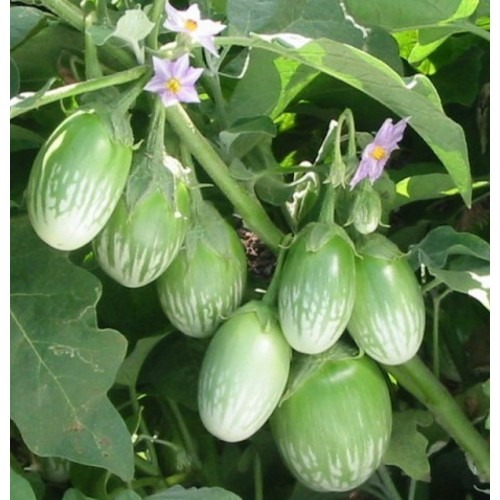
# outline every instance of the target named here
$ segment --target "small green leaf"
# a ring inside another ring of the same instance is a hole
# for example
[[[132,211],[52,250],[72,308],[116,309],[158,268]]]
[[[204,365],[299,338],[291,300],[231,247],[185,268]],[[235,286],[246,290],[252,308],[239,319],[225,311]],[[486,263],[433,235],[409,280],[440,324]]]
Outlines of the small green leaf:
[[[427,454],[428,440],[418,431],[417,427],[422,426],[426,427],[432,424],[433,418],[428,412],[421,410],[404,410],[406,411],[393,413],[393,428],[389,447],[384,457],[384,463],[388,465],[394,465],[402,469],[407,475],[416,480],[421,481],[430,481],[430,467]]]
[[[179,485],[176,485],[162,492],[147,497],[143,500],[241,500],[241,497],[225,489],[218,487],[189,488],[187,489]]]
[[[424,239],[417,245],[411,246],[410,261],[415,269],[422,264],[430,268],[435,268],[440,269],[444,268],[450,256],[457,255],[468,255],[489,262],[490,258],[490,247],[488,243],[476,235],[464,232],[457,232],[450,226],[441,226],[430,231]]]
[[[10,50],[12,50],[44,26],[48,15],[43,11],[37,8],[28,6],[14,6],[10,8]]]
[[[112,35],[113,37],[118,38],[126,42],[132,49],[137,58],[139,63],[143,63],[144,55],[139,43],[141,41],[150,33],[155,24],[151,22],[143,11],[138,9],[134,9],[132,10],[126,10],[124,15],[118,20],[116,27]]]
[[[70,263],[67,254],[51,249],[38,238],[24,216],[11,220],[11,416],[18,427],[27,446],[37,455],[66,458],[71,461],[104,468],[127,480],[133,477],[133,454],[130,434],[116,409],[106,397],[107,390],[112,386],[117,370],[125,355],[126,339],[114,330],[97,328],[95,307],[101,292],[100,284],[95,277]]]
[[[10,473],[10,500],[36,500],[36,497],[29,482],[23,477],[17,473],[11,468]]]

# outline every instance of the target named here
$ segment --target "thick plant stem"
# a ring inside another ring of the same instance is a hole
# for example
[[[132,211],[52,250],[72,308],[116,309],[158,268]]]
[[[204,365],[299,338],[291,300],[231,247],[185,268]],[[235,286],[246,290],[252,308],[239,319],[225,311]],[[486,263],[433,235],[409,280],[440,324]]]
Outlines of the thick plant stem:
[[[233,179],[230,176],[226,166],[207,140],[198,130],[182,107],[178,104],[166,108],[166,117],[179,137],[185,144],[204,169],[233,205],[251,230],[255,231],[264,242],[276,253],[279,249],[279,245],[284,235],[273,223],[257,199],[253,197]]]
[[[13,118],[32,110],[37,109],[45,105],[70,97],[130,82],[136,80],[147,73],[150,69],[145,66],[138,66],[134,68],[103,77],[67,85],[46,92],[40,97],[31,102],[27,100],[32,96],[26,96],[26,104],[22,100],[11,107],[10,117]]]
[[[398,366],[384,366],[387,372],[396,378],[399,383],[432,412],[436,420],[469,456],[476,466],[482,480],[489,481],[490,472],[489,457],[489,448],[485,440],[477,431],[448,391],[436,378],[417,355],[406,363]]]

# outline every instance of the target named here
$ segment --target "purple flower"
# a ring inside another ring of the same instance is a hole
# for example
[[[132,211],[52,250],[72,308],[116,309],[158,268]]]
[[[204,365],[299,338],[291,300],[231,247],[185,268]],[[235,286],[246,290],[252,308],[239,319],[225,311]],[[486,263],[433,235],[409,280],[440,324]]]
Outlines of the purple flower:
[[[167,2],[166,7],[166,11],[168,17],[164,24],[164,27],[175,32],[187,34],[192,40],[208,50],[208,51],[217,56],[219,56],[214,44],[214,36],[224,30],[226,26],[220,23],[209,20],[202,20],[199,8],[197,4],[193,4],[185,11],[178,11]]]
[[[351,189],[363,179],[368,178],[372,184],[381,176],[384,168],[392,152],[398,148],[398,143],[402,140],[405,129],[409,120],[409,117],[401,120],[393,126],[392,119],[386,119],[377,133],[373,141],[364,148],[361,160],[357,170],[349,184]]]
[[[191,68],[189,65],[189,56],[186,54],[174,61],[164,60],[153,56],[154,74],[153,78],[146,84],[145,90],[157,93],[162,100],[163,104],[167,107],[179,102],[201,102],[194,85],[203,72],[203,68]]]

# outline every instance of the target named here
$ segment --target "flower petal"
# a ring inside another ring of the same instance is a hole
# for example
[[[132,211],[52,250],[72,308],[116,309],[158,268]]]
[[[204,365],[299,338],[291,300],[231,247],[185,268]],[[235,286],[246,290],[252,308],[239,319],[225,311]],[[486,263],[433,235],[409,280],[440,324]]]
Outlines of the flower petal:
[[[172,78],[171,65],[170,61],[161,59],[154,56],[152,57],[155,76],[165,80]]]
[[[194,103],[199,103],[200,99],[196,90],[193,86],[182,86],[181,90],[178,92],[176,96],[179,102]]]

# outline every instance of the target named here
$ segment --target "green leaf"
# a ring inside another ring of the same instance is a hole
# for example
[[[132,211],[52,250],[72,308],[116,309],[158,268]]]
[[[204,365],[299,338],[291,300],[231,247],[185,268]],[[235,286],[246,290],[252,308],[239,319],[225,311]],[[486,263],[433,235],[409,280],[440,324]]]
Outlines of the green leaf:
[[[391,208],[396,208],[415,201],[439,198],[451,195],[456,193],[452,179],[448,174],[426,174],[407,177],[396,183],[396,195]]]
[[[261,141],[267,137],[274,137],[276,134],[276,128],[272,120],[267,116],[255,116],[253,117],[241,119],[235,122],[227,129],[220,132],[220,141],[228,153],[233,158],[241,158],[257,145]]]
[[[393,413],[393,427],[389,447],[384,457],[384,463],[388,465],[394,465],[402,469],[407,475],[416,480],[421,481],[430,481],[430,467],[427,455],[427,439],[417,430],[417,426],[422,426],[426,427],[432,424],[433,418],[428,412],[421,410],[404,410],[406,411]]]
[[[64,495],[62,500],[95,500],[94,498],[86,496],[80,491],[76,489],[72,488],[66,491]]]
[[[483,266],[464,271],[448,270],[430,267],[428,269],[430,274],[439,279],[451,289],[455,291],[467,294],[480,302],[486,309],[490,309],[490,265],[483,265]]]
[[[36,497],[29,482],[23,477],[17,473],[11,468],[10,473],[10,500],[36,500]]]
[[[112,35],[113,37],[118,38],[126,42],[132,49],[137,58],[139,63],[144,63],[144,58],[143,51],[138,43],[145,38],[150,33],[155,24],[151,22],[143,11],[138,9],[134,9],[132,10],[126,10],[124,15],[118,20],[116,27]]]
[[[430,268],[435,268],[440,269],[444,268],[450,256],[457,255],[468,255],[489,262],[490,258],[490,249],[489,244],[476,235],[464,232],[457,232],[450,226],[441,226],[430,231],[424,239],[417,245],[411,246],[410,261],[415,269],[422,264]]]
[[[16,125],[10,124],[10,138],[11,152],[26,150],[31,149],[36,149],[40,148],[45,141],[43,137],[28,129]]]
[[[398,31],[438,25],[472,15],[480,0],[441,0],[437,2],[430,0],[420,0],[416,2],[412,0],[400,0],[396,3],[392,0],[373,0],[369,2],[362,0],[345,0],[349,12],[357,21],[370,26],[375,25],[390,31]]]
[[[18,67],[14,60],[10,57],[10,96],[11,98],[19,93],[20,85],[20,76]]]
[[[385,64],[377,59],[355,48],[330,40],[322,39],[307,43],[300,48],[284,47],[280,40],[281,35],[256,39],[252,44],[300,62],[336,78],[360,90],[384,105],[401,117],[411,117],[409,124],[427,143],[441,161],[452,177],[466,203],[470,205],[471,193],[471,176],[464,133],[461,127],[445,115],[436,105],[435,101],[423,95],[420,89],[416,90]]]
[[[123,362],[117,374],[115,381],[118,384],[126,386],[135,387],[139,373],[146,358],[159,341],[164,337],[162,336],[157,336],[153,337],[149,337],[138,340],[134,349],[130,355]]]
[[[176,485],[162,492],[147,497],[143,500],[242,500],[239,496],[229,491],[219,487],[215,487],[191,488],[187,489],[179,485]]]
[[[230,98],[228,108],[230,123],[235,123],[244,118],[252,118],[258,116],[268,116],[273,119],[281,113],[293,98],[311,82],[318,74],[317,70],[304,65],[299,62],[280,57],[270,52],[256,49],[251,52],[248,66],[244,78],[239,81]]]
[[[125,355],[126,343],[124,337],[114,330],[97,328],[95,307],[100,295],[100,285],[96,278],[69,262],[66,254],[49,248],[37,238],[26,217],[12,219],[11,231],[11,415],[28,447],[39,456],[61,457],[75,462],[104,468],[127,480],[133,477],[133,456],[131,438],[121,417],[107,398],[106,393],[113,383],[117,370]]]
[[[265,0],[257,2],[249,2],[245,0],[228,0],[227,9],[229,35],[248,35],[252,33],[292,33],[312,38],[327,37],[356,46],[361,47],[367,34],[367,30],[347,18],[340,2],[332,2],[328,0],[317,0],[313,2],[304,0],[296,0],[291,8],[289,0]]]
[[[12,50],[28,38],[45,25],[47,14],[41,10],[34,7],[24,6],[14,6],[10,8],[10,50]]]

